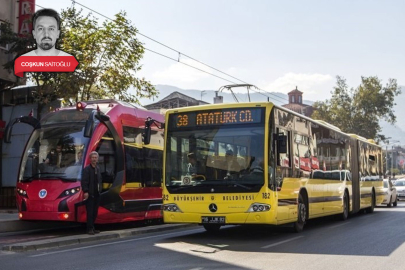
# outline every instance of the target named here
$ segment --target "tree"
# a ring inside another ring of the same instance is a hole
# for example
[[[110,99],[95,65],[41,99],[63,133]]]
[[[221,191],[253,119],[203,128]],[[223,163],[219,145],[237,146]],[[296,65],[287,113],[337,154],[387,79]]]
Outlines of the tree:
[[[98,19],[82,14],[82,10],[78,10],[73,7],[61,11],[62,24],[61,35],[56,47],[75,56],[79,63],[74,73],[28,73],[27,77],[41,87],[38,94],[42,101],[47,101],[42,97],[50,95],[65,99],[74,98],[78,100],[85,100],[101,98],[117,98],[124,101],[139,103],[139,98],[156,96],[157,92],[153,85],[143,78],[136,78],[137,73],[141,68],[140,62],[145,49],[136,37],[138,31],[126,18],[126,12],[117,13],[113,21],[105,21],[99,24]],[[21,38],[10,30],[5,34],[1,34],[0,43],[13,44],[8,52],[20,55],[35,47],[35,40],[31,37]],[[5,68],[12,70],[14,64],[14,60],[6,64]],[[135,90],[134,95],[129,92],[130,88]]]
[[[377,76],[365,77],[361,77],[361,84],[355,89],[352,88],[349,90],[345,79],[337,75],[337,84],[332,92],[332,98],[329,100],[315,102],[313,106],[315,110],[312,116],[315,119],[323,120],[336,126],[346,133],[354,133],[363,137],[375,139],[378,141],[385,140],[385,136],[378,133],[382,130],[378,122],[383,119],[392,124],[396,122],[396,117],[393,110],[395,96],[399,95],[401,91],[397,83],[396,79],[390,79],[384,87]]]

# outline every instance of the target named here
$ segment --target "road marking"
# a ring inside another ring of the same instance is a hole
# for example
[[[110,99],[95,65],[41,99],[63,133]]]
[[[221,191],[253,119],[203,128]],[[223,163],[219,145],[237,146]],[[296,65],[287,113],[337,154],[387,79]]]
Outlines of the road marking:
[[[260,248],[264,248],[263,249],[272,247],[282,244],[298,239],[303,237],[305,236],[300,236],[296,237],[282,241],[275,243],[265,246],[264,246]]]
[[[352,222],[346,222],[344,223],[343,223],[336,225],[328,227],[328,229],[333,229],[341,226],[346,225]]]
[[[172,235],[177,234],[184,234],[184,231],[180,232],[176,232],[151,236],[134,239],[125,240],[112,242],[110,243],[106,243],[94,245],[83,247],[74,248],[66,250],[50,252],[39,254],[28,256],[31,257],[37,257],[62,253],[80,250],[92,248],[97,247],[112,245],[142,240]],[[204,231],[201,229],[193,229],[195,230],[186,231],[191,233],[193,233],[191,232]]]

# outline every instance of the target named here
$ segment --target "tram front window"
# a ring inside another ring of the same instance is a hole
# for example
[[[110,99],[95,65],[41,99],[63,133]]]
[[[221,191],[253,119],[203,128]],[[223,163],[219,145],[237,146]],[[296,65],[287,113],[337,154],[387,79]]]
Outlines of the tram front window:
[[[222,127],[207,129],[173,131],[169,130],[168,133],[166,155],[166,170],[165,185],[171,193],[230,192],[251,192],[259,190],[264,184],[264,165],[263,161],[264,153],[264,127],[261,125],[244,125],[239,127]]]
[[[84,157],[84,152],[89,140],[88,138],[83,137],[83,125],[58,126],[46,127],[34,131],[27,145],[21,165],[19,180],[23,182],[39,179],[59,179],[69,181],[73,181],[80,180]]]

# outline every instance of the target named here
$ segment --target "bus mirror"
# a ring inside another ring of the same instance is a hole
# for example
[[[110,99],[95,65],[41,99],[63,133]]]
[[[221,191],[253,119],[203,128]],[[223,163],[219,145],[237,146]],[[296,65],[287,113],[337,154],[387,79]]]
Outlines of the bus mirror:
[[[277,138],[277,147],[278,153],[287,153],[287,136],[285,135],[278,135]]]
[[[153,124],[160,129],[163,129],[164,127],[164,123],[156,120],[149,117],[147,117],[147,119],[145,121],[145,127],[143,135],[142,133],[143,139],[143,141],[145,145],[150,144],[151,136],[151,125]],[[159,127],[157,124],[158,122],[160,125]]]
[[[145,145],[150,144],[151,134],[151,129],[150,125],[146,125],[144,130],[143,137],[143,141]]]

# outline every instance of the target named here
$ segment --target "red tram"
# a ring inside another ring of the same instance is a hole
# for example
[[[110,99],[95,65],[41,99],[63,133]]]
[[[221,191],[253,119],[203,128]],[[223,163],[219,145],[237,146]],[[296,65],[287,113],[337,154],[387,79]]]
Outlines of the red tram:
[[[114,223],[141,220],[161,219],[162,190],[161,185],[162,178],[163,128],[164,116],[138,108],[128,103],[114,100],[96,100],[76,103],[76,107],[63,108],[45,115],[40,121],[33,117],[27,116],[14,119],[6,128],[5,142],[10,142],[13,124],[24,123],[31,125],[34,129],[28,141],[21,161],[16,188],[16,197],[20,220],[51,220],[81,222],[86,222],[86,212],[80,182],[82,169],[90,163],[88,155],[91,151],[99,152],[99,165],[102,173],[103,189],[96,223]],[[145,124],[148,128],[148,145],[142,143]],[[152,119],[161,124],[151,125]]]

